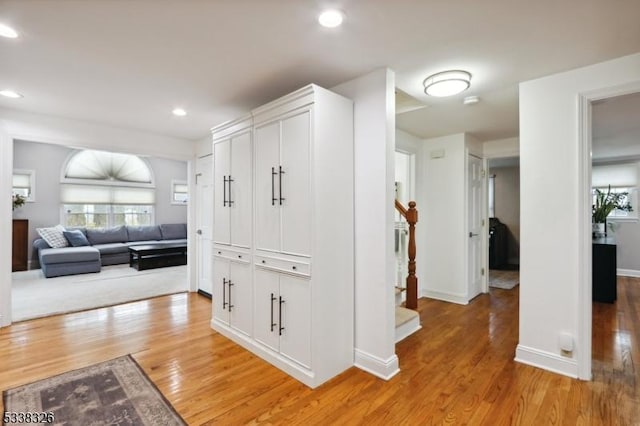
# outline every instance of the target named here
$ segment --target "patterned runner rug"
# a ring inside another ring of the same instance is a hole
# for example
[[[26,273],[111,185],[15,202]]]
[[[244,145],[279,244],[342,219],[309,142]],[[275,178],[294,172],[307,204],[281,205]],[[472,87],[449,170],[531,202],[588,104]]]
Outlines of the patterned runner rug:
[[[6,425],[39,423],[32,416],[49,424],[80,425],[130,425],[169,426],[186,424],[146,375],[131,356],[127,355],[122,357],[18,387],[3,392],[5,412],[3,417],[8,421]]]

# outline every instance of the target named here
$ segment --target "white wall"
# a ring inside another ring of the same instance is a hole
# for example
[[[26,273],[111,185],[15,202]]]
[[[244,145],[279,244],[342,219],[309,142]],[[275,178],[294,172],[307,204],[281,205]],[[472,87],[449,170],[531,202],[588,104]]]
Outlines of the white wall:
[[[11,320],[11,278],[12,228],[11,213],[12,204],[11,199],[12,189],[11,185],[13,168],[12,166],[13,150],[13,142],[10,136],[5,131],[4,126],[0,122],[0,327],[9,325]]]
[[[448,136],[424,140],[421,153],[422,172],[419,180],[422,182],[421,195],[420,221],[421,241],[424,245],[424,268],[421,279],[424,296],[456,303],[466,304],[468,300],[468,292],[466,278],[466,246],[465,241],[466,217],[465,182],[466,154],[465,134],[457,134]],[[444,155],[440,158],[432,158],[432,153],[436,156]]]
[[[393,72],[387,69],[381,69],[340,85],[331,90],[354,100],[355,177],[355,365],[380,377],[387,379],[399,372],[398,359],[395,353],[394,295],[393,286],[395,271],[393,223],[394,209],[395,96],[395,77]]]
[[[581,126],[580,95],[588,96],[594,92],[616,87],[621,91],[638,83],[640,79],[640,53],[611,61],[522,83],[520,87],[520,152],[521,198],[520,307],[520,329],[516,360],[571,376],[590,377],[591,343],[591,305],[590,247],[588,198],[590,164],[585,164],[588,160],[588,152],[583,152]],[[575,342],[575,350],[569,355],[562,355],[559,346],[559,337],[562,332],[570,334]],[[548,206],[562,206],[561,209]]]
[[[206,156],[211,155],[213,151],[213,147],[211,134],[207,134],[206,136],[194,142],[194,153],[197,158]]]
[[[484,158],[495,158],[514,157],[519,156],[520,149],[519,148],[519,140],[519,137],[509,138],[483,142],[482,153]]]

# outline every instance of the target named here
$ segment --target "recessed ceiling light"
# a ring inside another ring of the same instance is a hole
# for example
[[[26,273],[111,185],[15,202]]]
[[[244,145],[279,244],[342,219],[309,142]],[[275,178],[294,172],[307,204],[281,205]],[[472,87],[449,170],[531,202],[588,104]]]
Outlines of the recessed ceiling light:
[[[174,108],[172,112],[174,115],[182,117],[187,115],[187,113],[184,109],[180,108]]]
[[[24,96],[12,90],[6,89],[0,91],[0,95],[1,95],[8,98],[21,98]]]
[[[426,78],[423,82],[425,93],[430,96],[441,97],[451,96],[462,92],[470,87],[471,74],[465,71],[459,70],[452,70],[434,74]]]
[[[477,96],[468,96],[463,99],[463,104],[466,105],[471,105],[476,104],[479,102],[480,98]]]
[[[12,28],[4,24],[0,24],[0,36],[8,38],[16,38],[18,37],[18,33]]]
[[[343,12],[334,9],[330,9],[323,12],[318,16],[318,22],[323,26],[327,28],[333,28],[337,27],[341,25],[343,21],[345,16]]]

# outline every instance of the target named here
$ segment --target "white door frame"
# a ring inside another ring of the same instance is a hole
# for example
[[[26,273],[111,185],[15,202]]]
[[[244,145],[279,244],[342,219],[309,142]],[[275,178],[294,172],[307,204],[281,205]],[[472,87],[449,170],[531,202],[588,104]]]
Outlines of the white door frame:
[[[471,152],[467,149],[465,153],[465,180],[464,185],[465,225],[464,223],[465,252],[464,259],[465,257],[466,295],[466,299],[469,301],[478,295],[471,296],[470,287],[472,272],[469,268],[469,246],[470,242],[469,233],[471,231],[469,227],[469,217],[471,210],[469,203],[469,194],[470,190],[469,185],[469,158],[472,156],[481,161],[486,176],[486,161],[480,156]],[[486,205],[487,192],[486,187],[486,178],[482,182],[480,201],[481,220],[485,220],[485,226],[481,227],[480,233],[479,237],[484,241],[485,234],[488,227],[485,211],[487,210]],[[485,265],[488,252],[488,240],[479,244],[480,254],[480,264]],[[488,270],[485,270],[485,274],[481,278],[480,288],[481,292],[488,290]]]
[[[577,353],[578,361],[578,378],[591,381],[592,375],[592,247],[591,208],[592,204],[591,185],[592,161],[592,102],[607,98],[640,92],[640,80],[632,83],[579,93],[578,98],[579,176],[578,190],[579,204],[578,221],[579,229],[578,254],[580,266],[578,280],[581,284],[578,288],[578,341],[581,343]]]
[[[0,327],[10,325],[12,320],[11,290],[12,278],[11,272],[12,252],[12,211],[9,196],[12,192],[13,154],[13,138],[6,133],[0,123],[0,234],[4,237],[0,239]]]

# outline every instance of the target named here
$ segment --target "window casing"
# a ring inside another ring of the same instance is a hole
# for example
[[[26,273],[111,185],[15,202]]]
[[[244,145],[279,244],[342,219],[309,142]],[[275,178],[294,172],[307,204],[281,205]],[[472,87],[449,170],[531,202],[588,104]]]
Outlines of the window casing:
[[[176,205],[186,205],[188,202],[188,186],[186,181],[178,180],[171,180],[171,204]]]
[[[12,183],[12,195],[18,194],[25,198],[27,202],[35,202],[35,186],[36,182],[35,177],[36,175],[34,170],[14,169]]]

